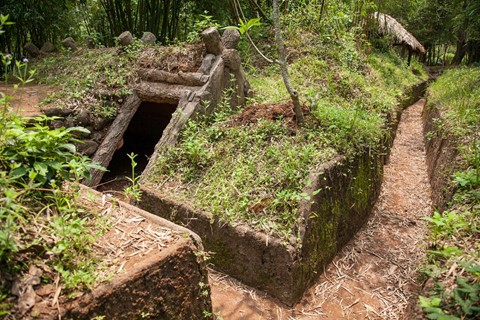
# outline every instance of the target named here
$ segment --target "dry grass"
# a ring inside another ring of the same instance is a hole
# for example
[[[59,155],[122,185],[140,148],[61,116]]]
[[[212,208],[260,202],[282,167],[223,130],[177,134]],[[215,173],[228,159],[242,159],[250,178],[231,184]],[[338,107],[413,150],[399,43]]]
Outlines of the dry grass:
[[[411,47],[415,51],[422,53],[423,55],[426,51],[422,44],[409,32],[394,18],[386,14],[380,13],[376,13],[375,17],[378,21],[380,33],[385,34],[391,35],[397,43],[404,43]]]

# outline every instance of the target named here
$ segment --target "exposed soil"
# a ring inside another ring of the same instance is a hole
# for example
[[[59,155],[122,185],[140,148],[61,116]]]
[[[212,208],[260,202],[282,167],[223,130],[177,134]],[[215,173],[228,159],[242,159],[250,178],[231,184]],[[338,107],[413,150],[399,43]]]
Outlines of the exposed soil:
[[[294,128],[296,127],[296,119],[293,104],[290,102],[282,104],[258,104],[249,106],[244,109],[242,113],[234,117],[230,122],[230,126],[235,126],[244,125],[257,122],[260,119],[274,121],[282,119],[289,127]],[[302,108],[304,114],[308,114],[310,111],[306,105],[303,105]]]
[[[48,96],[54,89],[46,85],[36,84],[28,84],[24,86],[19,86],[15,93],[12,83],[8,85],[2,84],[0,86],[0,92],[4,93],[8,96],[12,97],[12,100],[9,101],[13,109],[18,112],[23,116],[30,117],[42,114],[40,106],[40,102]]]
[[[86,197],[81,200],[83,204],[102,216],[107,216],[111,224],[110,230],[93,244],[94,257],[102,257],[102,266],[98,271],[101,279],[107,279],[111,276],[124,273],[129,271],[145,260],[155,258],[151,252],[157,253],[170,246],[181,238],[179,234],[155,224],[142,217],[115,206],[112,201],[104,201],[104,205],[95,202]],[[71,305],[85,293],[76,292],[74,301],[61,294],[64,290],[59,282],[57,272],[50,267],[48,262],[43,262],[31,266],[29,272],[21,278],[13,278],[13,286],[19,288],[19,297],[17,301],[16,316],[28,319],[32,315],[42,315],[41,318],[63,308],[67,305]],[[32,279],[41,277],[55,279],[55,284],[51,283],[44,285]],[[42,235],[47,239],[50,235]]]
[[[425,102],[421,100],[405,110],[397,133],[389,163],[385,167],[384,180],[380,197],[368,222],[362,229],[338,255],[311,289],[305,294],[303,299],[294,309],[290,309],[268,297],[264,294],[241,284],[229,277],[217,272],[210,272],[213,304],[216,314],[226,319],[396,319],[409,318],[405,314],[408,305],[416,299],[416,292],[419,286],[417,266],[424,257],[424,237],[426,230],[421,218],[431,212],[431,192],[426,171],[421,114]],[[289,123],[294,123],[294,113],[290,103],[276,106],[257,106],[248,108],[235,120],[236,124],[245,124],[253,122],[260,118],[273,120],[282,118]],[[11,102],[14,109],[22,105],[21,113],[27,117],[40,113],[39,103],[53,89],[42,85],[29,85],[17,91],[16,98]],[[2,85],[0,91],[9,93],[9,89]]]
[[[419,284],[417,269],[425,255],[424,240],[426,228],[422,218],[431,212],[431,192],[426,171],[421,113],[426,101],[421,100],[405,110],[402,117],[389,161],[385,168],[383,185],[380,197],[368,222],[362,229],[336,257],[316,283],[304,296],[303,300],[293,309],[289,309],[255,290],[245,287],[229,277],[216,273],[210,273],[214,311],[225,319],[410,319],[413,315],[406,315],[408,307],[414,303]]]

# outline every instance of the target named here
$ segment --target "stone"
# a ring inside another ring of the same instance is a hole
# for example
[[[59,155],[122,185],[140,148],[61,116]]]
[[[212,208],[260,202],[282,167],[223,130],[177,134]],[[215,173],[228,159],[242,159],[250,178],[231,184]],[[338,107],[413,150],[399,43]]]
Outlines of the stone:
[[[203,60],[201,65],[199,69],[198,70],[199,73],[208,74],[209,74],[210,71],[215,60],[215,55],[211,54],[207,54]]]
[[[88,37],[84,39],[84,44],[88,49],[92,49],[95,48],[95,43],[94,39]]]
[[[94,130],[99,131],[105,128],[107,124],[107,120],[101,117],[95,117],[93,120],[93,126]]]
[[[40,50],[43,53],[49,53],[54,51],[55,50],[55,46],[50,42],[45,42]]]
[[[72,37],[68,37],[62,41],[62,45],[67,49],[70,49],[72,51],[76,51],[78,49],[77,45],[75,41]]]
[[[238,30],[234,29],[226,29],[223,34],[222,37],[222,42],[225,48],[230,49],[236,49],[237,46],[240,40],[240,34]]]
[[[39,56],[41,53],[37,46],[31,42],[28,42],[24,47],[24,48],[27,52],[29,56],[34,58]]]
[[[56,119],[58,120],[51,120],[49,123],[49,127],[52,129],[57,129],[61,128],[65,126],[64,121],[60,120]]]
[[[157,40],[155,35],[153,33],[149,32],[144,32],[142,37],[141,40],[144,44],[149,45],[153,45],[155,44]]]
[[[96,142],[92,140],[85,140],[77,144],[78,152],[88,156],[90,156],[94,154],[98,148],[99,144]]]
[[[66,117],[73,113],[73,111],[67,108],[57,108],[53,107],[55,108],[51,108],[43,110],[43,112],[46,116],[51,117],[55,116],[62,117]]]
[[[73,115],[69,115],[65,120],[65,127],[67,128],[71,128],[76,126],[75,119]]]
[[[241,59],[240,55],[237,50],[233,49],[226,49],[222,52],[221,56],[225,63],[225,66],[229,68],[232,71],[237,71],[240,69],[241,65]]]
[[[217,29],[213,27],[210,27],[206,29],[200,34],[205,45],[207,53],[210,53],[216,55],[220,55],[222,52],[224,48],[220,35]]]
[[[100,132],[94,132],[92,135],[92,140],[93,140],[98,143],[99,143],[103,140],[103,136],[105,136]]]
[[[120,46],[124,47],[129,45],[133,43],[133,38],[132,34],[128,31],[126,31],[121,34],[120,34],[118,38]]]
[[[79,113],[76,116],[76,120],[79,125],[86,125],[90,123],[90,119],[89,114],[86,110],[82,109],[81,109]]]

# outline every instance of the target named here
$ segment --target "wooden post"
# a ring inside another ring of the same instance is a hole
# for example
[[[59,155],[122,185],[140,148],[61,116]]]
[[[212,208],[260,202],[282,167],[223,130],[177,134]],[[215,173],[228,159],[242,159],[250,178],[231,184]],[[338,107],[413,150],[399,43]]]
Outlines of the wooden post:
[[[135,114],[142,101],[136,94],[131,94],[124,102],[118,115],[110,127],[104,139],[94,155],[92,161],[106,168],[107,168],[120,142],[121,142],[131,120]],[[93,169],[90,171],[91,179],[83,181],[84,184],[90,187],[94,187],[100,183],[104,173],[102,170]]]

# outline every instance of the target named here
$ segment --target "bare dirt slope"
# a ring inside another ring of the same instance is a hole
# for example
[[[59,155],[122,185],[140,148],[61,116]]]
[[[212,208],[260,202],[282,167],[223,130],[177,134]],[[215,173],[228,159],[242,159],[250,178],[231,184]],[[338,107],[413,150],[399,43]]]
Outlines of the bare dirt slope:
[[[421,218],[431,212],[431,192],[426,170],[421,114],[425,101],[421,100],[404,110],[389,162],[385,167],[384,177],[381,195],[367,224],[337,256],[317,282],[305,295],[302,301],[293,310],[268,298],[264,294],[241,285],[231,278],[215,272],[211,273],[210,279],[214,309],[220,318],[226,319],[408,319],[414,315],[405,315],[408,304],[415,301],[418,287],[418,267],[425,256],[424,240],[426,232],[425,225]]]

